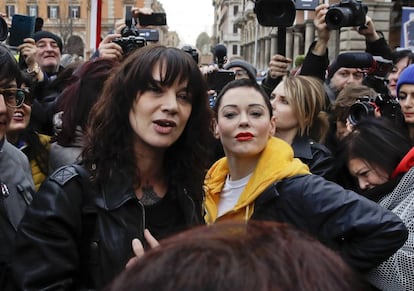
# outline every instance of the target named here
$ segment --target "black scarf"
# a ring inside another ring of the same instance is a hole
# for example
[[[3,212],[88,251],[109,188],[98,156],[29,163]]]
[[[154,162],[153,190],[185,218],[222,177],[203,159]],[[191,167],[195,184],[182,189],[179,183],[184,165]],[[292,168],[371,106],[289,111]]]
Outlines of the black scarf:
[[[386,195],[392,192],[398,184],[405,173],[401,173],[395,178],[381,185],[379,185],[371,189],[360,192],[362,193],[360,194],[371,200],[375,202],[377,202]]]

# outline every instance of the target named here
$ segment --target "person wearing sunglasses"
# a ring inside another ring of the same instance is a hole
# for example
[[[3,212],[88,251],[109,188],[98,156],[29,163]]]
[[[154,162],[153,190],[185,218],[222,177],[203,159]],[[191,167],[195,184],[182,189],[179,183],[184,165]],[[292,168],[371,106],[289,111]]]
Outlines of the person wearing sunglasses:
[[[35,185],[35,190],[37,191],[42,183],[46,178],[48,174],[48,166],[50,143],[51,136],[38,133],[35,129],[31,121],[33,98],[30,92],[30,76],[23,74],[21,88],[15,89],[9,89],[5,94],[15,95],[16,103],[14,112],[7,131],[7,140],[23,152],[28,158],[30,163],[32,175]]]
[[[0,290],[15,290],[9,266],[17,228],[23,216],[27,206],[32,201],[32,196],[35,190],[28,160],[24,154],[7,141],[6,134],[7,129],[13,117],[15,109],[23,104],[25,96],[24,91],[17,89],[18,84],[21,78],[17,62],[7,47],[0,45],[0,153],[0,239],[2,246],[0,249]]]

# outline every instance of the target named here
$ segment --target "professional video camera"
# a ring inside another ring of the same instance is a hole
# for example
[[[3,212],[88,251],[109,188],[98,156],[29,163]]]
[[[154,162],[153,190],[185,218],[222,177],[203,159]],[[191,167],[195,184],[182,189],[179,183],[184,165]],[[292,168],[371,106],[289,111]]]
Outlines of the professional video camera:
[[[333,30],[337,30],[342,27],[361,26],[365,24],[366,20],[366,15],[368,10],[368,6],[364,4],[359,0],[343,0],[339,3],[330,5],[326,14],[325,19],[328,29]]]
[[[122,50],[123,50],[124,54],[128,54],[133,51],[139,48],[146,46],[147,42],[145,38],[140,36],[140,32],[136,27],[136,23],[134,18],[132,16],[132,12],[128,10],[125,14],[125,21],[126,27],[123,28],[121,32],[121,37],[113,40],[113,42],[121,46]]]
[[[192,48],[190,45],[186,45],[182,47],[182,50],[190,54],[191,56],[198,65],[199,62],[199,52],[198,54],[197,49]]]
[[[217,44],[214,48],[213,52],[214,58],[214,62],[218,65],[218,69],[206,74],[207,79],[208,89],[216,91],[218,94],[224,86],[228,83],[235,79],[235,72],[231,70],[226,70],[222,68],[227,61],[227,48],[222,44]]]
[[[255,3],[254,12],[256,13],[257,19],[260,25],[264,26],[277,27],[289,27],[293,25],[296,15],[296,11],[295,2],[291,0],[257,0]]]
[[[379,94],[375,97],[363,96],[358,98],[358,100],[350,107],[348,119],[352,125],[355,125],[363,119],[367,117],[376,117],[375,112],[378,109],[382,117],[385,117],[397,122],[401,121],[403,117],[402,115],[400,106],[398,100],[389,95],[383,94]]]

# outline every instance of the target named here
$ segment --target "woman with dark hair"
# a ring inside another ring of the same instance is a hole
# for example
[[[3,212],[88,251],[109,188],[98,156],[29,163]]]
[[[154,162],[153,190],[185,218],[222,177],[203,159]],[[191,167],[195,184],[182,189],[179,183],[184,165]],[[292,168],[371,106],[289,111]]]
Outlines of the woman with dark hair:
[[[61,166],[71,164],[77,161],[80,156],[84,142],[84,134],[86,129],[86,125],[90,110],[96,102],[102,91],[105,81],[110,75],[118,64],[118,62],[110,59],[99,59],[99,58],[84,63],[74,72],[71,83],[64,89],[57,102],[59,114],[57,119],[59,124],[57,134],[51,146],[49,160],[49,171],[52,173]]]
[[[21,81],[21,74],[16,60],[8,48],[0,44],[0,149],[0,237],[1,244],[0,253],[0,290],[16,290],[13,285],[13,281],[10,267],[11,255],[15,242],[15,237],[17,228],[26,210],[27,205],[31,202],[35,189],[29,163],[27,157],[7,140],[6,134],[7,129],[11,122],[15,109],[21,106],[27,96],[27,92],[19,88]]]
[[[305,233],[288,225],[269,221],[260,221],[238,222],[232,221],[194,228],[162,241],[160,247],[152,249],[145,254],[135,265],[125,271],[105,290],[110,291],[148,290],[167,291],[186,290],[209,291],[249,291],[253,290],[262,291],[285,291],[296,290],[319,291],[356,291],[368,290],[357,274],[343,262],[339,255],[324,246],[319,242]]]
[[[21,84],[20,86],[21,90],[25,92],[25,97],[23,102],[20,106],[16,107],[7,131],[7,140],[19,149],[28,157],[31,168],[33,180],[35,184],[35,190],[37,191],[42,183],[46,178],[48,174],[48,164],[50,144],[50,136],[38,133],[34,128],[31,121],[33,100],[30,90],[32,82],[30,76],[22,72]]]
[[[104,87],[102,94],[90,113],[81,165],[71,165],[59,169],[45,181],[19,227],[13,264],[15,275],[22,289],[100,289],[122,271],[129,260],[134,257],[132,242],[136,237],[144,244],[144,228],[158,240],[195,225],[202,223],[203,179],[208,161],[210,114],[208,108],[206,83],[197,65],[188,53],[176,48],[153,45],[139,49],[132,53],[112,72]]]
[[[414,263],[414,150],[411,145],[409,138],[387,119],[370,118],[361,121],[355,126],[353,131],[342,141],[341,150],[348,165],[349,170],[353,176],[357,178],[360,189],[360,194],[376,202],[380,205],[398,215],[405,224],[409,231],[409,238],[402,247],[386,261],[368,273],[367,278],[373,285],[381,290],[411,290],[414,285],[414,274],[411,267]]]
[[[347,263],[357,270],[366,271],[380,264],[402,246],[406,239],[407,231],[398,216],[363,197],[317,175],[310,174],[307,166],[293,156],[293,150],[286,142],[273,136],[275,129],[275,119],[272,115],[272,107],[266,94],[257,83],[246,79],[233,81],[225,86],[218,96],[214,109],[215,116],[214,127],[214,135],[221,140],[226,157],[217,161],[207,172],[204,189],[206,193],[205,206],[206,210],[205,219],[208,224],[226,220],[271,220],[288,223],[311,234],[329,247],[338,251]]]

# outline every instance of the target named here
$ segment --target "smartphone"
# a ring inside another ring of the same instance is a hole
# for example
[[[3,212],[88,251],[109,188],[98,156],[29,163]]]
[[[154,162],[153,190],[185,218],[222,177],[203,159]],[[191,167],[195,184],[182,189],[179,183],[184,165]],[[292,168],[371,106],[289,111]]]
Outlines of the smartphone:
[[[217,93],[220,92],[223,87],[228,83],[234,80],[235,78],[235,72],[230,70],[218,70],[207,74],[207,78],[208,88],[210,90],[215,90]]]
[[[153,42],[159,41],[159,31],[156,29],[138,29],[139,36],[145,38],[146,41],[155,41]]]
[[[139,13],[138,16],[139,24],[142,26],[147,26],[151,25],[158,26],[166,25],[166,13],[162,12],[155,12],[151,14],[145,14]]]
[[[12,22],[10,30],[9,42],[9,46],[16,47],[23,43],[25,38],[33,37],[33,35],[35,30],[35,26],[36,18],[33,16],[28,16],[24,15],[14,14],[12,17]]]

